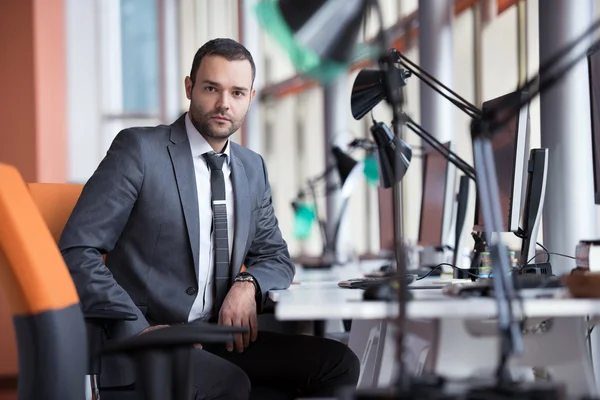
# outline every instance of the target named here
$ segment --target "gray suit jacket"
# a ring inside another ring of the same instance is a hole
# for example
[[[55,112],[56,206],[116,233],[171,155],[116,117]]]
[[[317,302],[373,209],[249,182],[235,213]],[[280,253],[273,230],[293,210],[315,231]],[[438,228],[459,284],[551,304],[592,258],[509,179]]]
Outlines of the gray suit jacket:
[[[73,278],[84,310],[99,309],[125,310],[136,313],[139,320],[115,324],[108,332],[108,340],[119,340],[135,335],[150,325],[186,323],[198,289],[199,215],[194,167],[183,115],[172,125],[122,130],[115,138],[106,156],[85,186],[60,239],[59,247]],[[259,284],[263,298],[258,307],[265,302],[269,290],[288,288],[295,272],[285,242],[281,235],[271,202],[271,192],[265,165],[262,156],[231,142],[231,172],[235,211],[235,227],[231,266],[232,280],[244,264]],[[123,357],[103,359],[101,382],[104,386],[120,386],[132,383],[135,377]],[[106,253],[106,263],[101,257]]]

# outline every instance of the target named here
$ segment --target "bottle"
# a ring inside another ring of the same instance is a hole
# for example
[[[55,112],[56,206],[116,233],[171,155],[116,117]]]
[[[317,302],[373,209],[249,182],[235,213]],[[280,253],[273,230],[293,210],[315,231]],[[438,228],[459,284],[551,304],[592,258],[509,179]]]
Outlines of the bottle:
[[[486,249],[487,250],[481,253],[479,269],[477,275],[481,278],[490,278],[493,270],[492,267],[492,263],[491,256],[490,252]]]

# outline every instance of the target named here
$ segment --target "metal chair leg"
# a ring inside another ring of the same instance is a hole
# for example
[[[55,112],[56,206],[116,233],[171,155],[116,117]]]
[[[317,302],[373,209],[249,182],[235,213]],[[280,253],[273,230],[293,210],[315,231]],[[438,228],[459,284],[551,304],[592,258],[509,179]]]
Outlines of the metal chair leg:
[[[97,377],[97,375],[89,375],[91,391],[91,400],[100,400],[100,395]]]

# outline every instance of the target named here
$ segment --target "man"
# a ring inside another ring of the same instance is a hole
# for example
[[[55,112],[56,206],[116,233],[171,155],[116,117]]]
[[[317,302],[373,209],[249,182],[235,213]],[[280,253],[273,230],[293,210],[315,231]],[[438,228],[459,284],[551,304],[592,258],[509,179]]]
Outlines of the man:
[[[247,49],[231,39],[214,39],[202,46],[195,55],[190,76],[185,78],[185,90],[190,103],[189,111],[170,126],[125,129],[118,134],[101,164],[87,183],[62,235],[59,246],[74,280],[84,309],[114,309],[134,312],[139,319],[115,324],[108,333],[109,339],[119,340],[169,325],[198,320],[211,320],[223,325],[247,327],[250,333],[236,336],[235,342],[224,345],[197,344],[192,352],[193,388],[196,399],[247,399],[252,391],[252,398],[286,398],[333,395],[338,387],[357,384],[359,365],[356,356],[345,346],[337,342],[308,336],[297,336],[258,331],[256,314],[262,307],[270,290],[288,288],[295,273],[274,214],[266,168],[261,156],[230,141],[229,137],[241,126],[254,95],[255,64]],[[132,368],[123,357],[103,359],[101,387],[119,387],[132,385],[135,379]],[[248,269],[240,273],[243,264]]]

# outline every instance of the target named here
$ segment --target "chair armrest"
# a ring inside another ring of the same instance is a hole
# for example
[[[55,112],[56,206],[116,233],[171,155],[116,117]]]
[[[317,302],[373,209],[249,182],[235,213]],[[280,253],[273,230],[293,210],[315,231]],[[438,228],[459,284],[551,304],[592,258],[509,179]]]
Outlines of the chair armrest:
[[[195,323],[176,325],[150,331],[146,333],[135,336],[119,342],[115,342],[107,345],[102,349],[102,354],[126,353],[130,354],[149,349],[167,349],[176,347],[189,346],[198,343],[225,343],[233,340],[233,333],[248,333],[246,328],[223,326],[206,323],[193,322]]]
[[[84,318],[88,321],[100,321],[104,322],[109,321],[123,320],[130,321],[137,320],[137,315],[133,313],[124,311],[108,310],[91,310],[87,311],[84,311]]]
[[[150,331],[127,339],[122,341],[108,344],[101,350],[103,354],[123,353],[132,356],[136,366],[137,381],[141,387],[144,400],[167,400],[191,398],[190,367],[192,345],[198,343],[223,343],[233,341],[233,333],[247,333],[247,328],[223,326],[201,322],[193,322],[188,324],[176,325]]]

